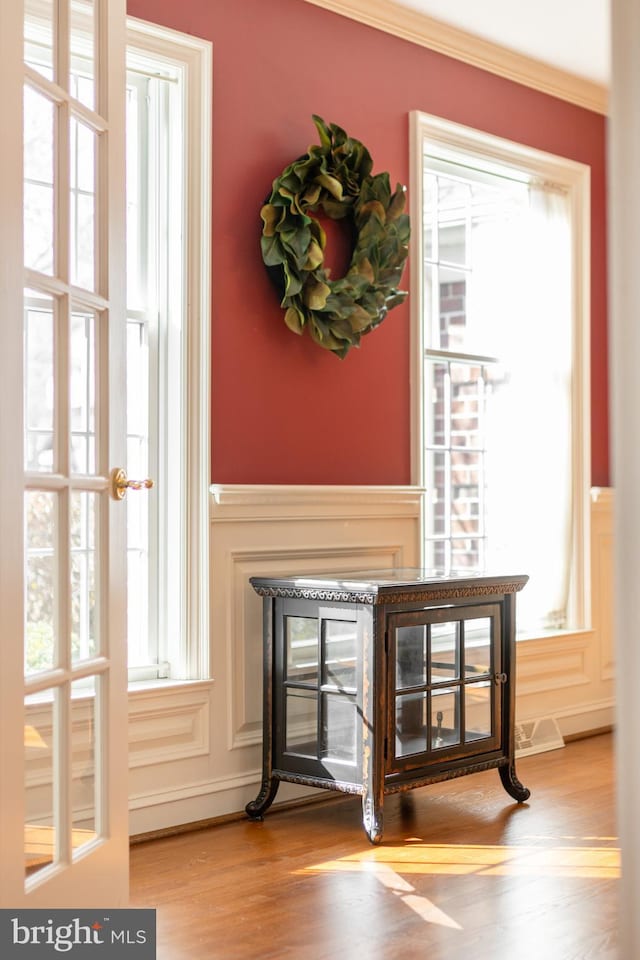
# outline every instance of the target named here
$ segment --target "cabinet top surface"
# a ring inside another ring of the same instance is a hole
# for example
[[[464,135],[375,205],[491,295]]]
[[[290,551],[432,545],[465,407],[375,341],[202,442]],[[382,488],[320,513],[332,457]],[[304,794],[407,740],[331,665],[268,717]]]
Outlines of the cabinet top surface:
[[[445,575],[436,571],[420,568],[397,568],[380,570],[335,571],[291,576],[251,577],[250,581],[256,592],[263,596],[299,597],[303,598],[367,602],[376,603],[392,602],[397,595],[415,591],[417,600],[424,596],[478,596],[486,594],[511,593],[521,590],[528,580],[528,575],[496,575],[484,572],[459,572]]]

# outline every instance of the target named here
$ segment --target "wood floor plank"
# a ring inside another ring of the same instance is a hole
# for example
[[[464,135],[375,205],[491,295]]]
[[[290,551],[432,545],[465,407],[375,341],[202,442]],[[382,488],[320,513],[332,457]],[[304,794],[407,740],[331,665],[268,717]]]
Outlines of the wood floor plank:
[[[495,770],[385,798],[385,837],[379,848],[370,845],[362,829],[359,797],[333,796],[327,802],[286,810],[271,809],[261,824],[242,820],[131,847],[131,906],[157,907],[159,960],[328,960],[332,958],[463,960],[612,960],[616,957],[618,843],[616,836],[612,735],[604,735],[568,744],[564,749],[519,760],[518,775],[533,793],[528,804],[516,805],[502,788]]]

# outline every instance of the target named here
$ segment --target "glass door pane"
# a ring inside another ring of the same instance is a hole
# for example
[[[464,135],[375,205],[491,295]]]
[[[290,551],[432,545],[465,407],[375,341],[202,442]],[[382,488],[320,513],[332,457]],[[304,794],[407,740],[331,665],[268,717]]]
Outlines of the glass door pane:
[[[323,683],[328,686],[334,686],[339,689],[355,692],[357,685],[357,625],[355,621],[344,621],[324,619],[323,624],[324,631],[323,640],[323,660],[324,674]]]
[[[96,493],[75,491],[71,495],[70,515],[71,529],[71,654],[73,662],[79,662],[96,656],[99,651],[99,624],[97,603],[99,591],[99,528],[100,499]]]
[[[391,715],[391,736],[395,760],[414,767],[420,762],[417,758],[422,754],[424,763],[450,756],[469,756],[474,752],[491,750],[499,746],[500,727],[499,718],[500,697],[496,680],[501,660],[501,620],[499,603],[432,608],[421,612],[392,615],[390,619]]]
[[[358,716],[355,702],[352,698],[329,693],[323,693],[323,705],[322,757],[329,760],[335,760],[352,764],[356,764],[357,752]]]
[[[26,289],[25,293],[24,354],[25,439],[24,448],[26,470],[50,472],[57,468],[54,446],[55,395],[54,386],[55,300],[49,295]]]
[[[26,565],[25,590],[25,674],[54,669],[57,663],[59,591],[57,550],[58,536],[58,493],[41,490],[31,490],[25,494],[25,543]]]
[[[297,616],[287,616],[285,620],[286,642],[286,680],[302,684],[311,685],[315,688],[318,682],[319,672],[319,622],[316,618]]]
[[[27,267],[49,275],[53,274],[56,247],[54,229],[54,137],[56,126],[56,108],[51,99],[26,85],[24,95],[25,140],[24,159],[24,260]]]
[[[330,608],[320,608],[321,672],[321,745],[320,758],[327,763],[333,761],[355,765],[357,761],[358,748],[357,744],[358,718],[357,702],[358,674],[358,631],[356,620],[339,619],[339,614]]]
[[[426,680],[427,656],[429,629],[428,625],[422,625],[399,627],[396,632],[396,688],[400,689],[424,684]]]
[[[493,723],[493,696],[491,680],[478,683],[470,684],[465,687],[465,741],[470,742],[489,738],[494,734]]]
[[[459,744],[462,740],[460,710],[460,686],[451,688],[438,688],[432,692],[431,707],[430,745],[432,750],[439,750]]]
[[[460,623],[453,620],[451,622],[435,623],[431,625],[431,683],[453,680],[459,676],[460,648]]]
[[[71,283],[89,290],[95,289],[96,269],[96,180],[97,134],[87,125],[72,117],[70,123],[70,153],[71,159],[70,182],[70,245]]]
[[[101,778],[97,769],[100,756],[96,737],[98,732],[97,719],[98,694],[96,677],[90,678],[72,683],[72,790],[72,847],[75,857],[82,847],[94,841],[98,834],[98,804],[97,787]]]
[[[318,696],[316,690],[307,690],[300,688],[291,688],[286,690],[285,709],[285,736],[284,740],[285,752],[292,755],[316,759],[318,755]]]
[[[54,816],[56,788],[55,778],[58,761],[56,754],[57,728],[56,691],[45,691],[39,694],[25,697],[24,751],[25,771],[25,814],[24,837],[25,867],[26,878],[30,877],[57,860],[56,823]]]
[[[428,749],[427,734],[427,692],[418,692],[396,696],[395,719],[396,734],[395,739],[395,756],[402,757],[423,753]]]
[[[470,677],[491,673],[493,659],[492,652],[492,635],[493,619],[488,617],[481,618],[471,618],[465,621],[464,630],[464,648],[465,674]]]
[[[37,71],[50,80],[54,80],[54,66],[56,50],[54,23],[56,8],[55,0],[24,0],[24,61],[28,66]]]
[[[95,72],[96,46],[96,3],[92,0],[76,0],[71,6],[70,25],[70,66],[69,87],[73,96],[90,109],[96,108]]]
[[[71,436],[71,469],[73,473],[88,475],[96,472],[96,419],[95,415],[96,395],[96,371],[100,359],[96,352],[98,344],[96,315],[93,311],[74,309],[71,318],[70,422]]]

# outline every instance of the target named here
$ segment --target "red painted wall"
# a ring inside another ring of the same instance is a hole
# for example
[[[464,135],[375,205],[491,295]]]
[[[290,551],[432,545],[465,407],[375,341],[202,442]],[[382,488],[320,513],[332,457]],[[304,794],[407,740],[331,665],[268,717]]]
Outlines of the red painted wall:
[[[262,483],[403,484],[410,483],[409,303],[399,307],[343,361],[289,332],[261,262],[259,209],[274,177],[318,138],[310,116],[316,112],[365,143],[373,156],[374,172],[389,171],[392,182],[409,182],[409,111],[418,109],[589,164],[592,172],[592,481],[596,486],[609,483],[606,330],[605,118],[502,79],[299,0],[128,0],[129,14],[212,40],[213,46],[212,481],[217,482]],[[402,285],[408,290],[408,267]]]

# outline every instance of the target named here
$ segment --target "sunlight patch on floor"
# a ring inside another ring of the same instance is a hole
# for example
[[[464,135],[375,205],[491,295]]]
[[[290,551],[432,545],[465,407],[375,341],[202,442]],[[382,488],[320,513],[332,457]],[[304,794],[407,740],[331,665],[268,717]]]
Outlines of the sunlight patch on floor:
[[[389,845],[375,847],[334,860],[306,867],[300,873],[355,872],[368,869],[368,865],[384,866],[396,873],[406,875],[467,875],[561,877],[615,879],[620,876],[620,853],[618,848],[610,846],[522,845],[515,846],[487,845],[427,844],[417,841],[411,841],[400,846]]]
[[[588,843],[597,843],[601,844],[610,843],[616,844],[620,842],[618,836],[586,836],[580,837],[573,835],[552,835],[535,834],[520,837],[521,842],[536,842],[544,841],[552,843],[557,843],[561,841],[571,841],[579,844]]]
[[[403,903],[421,917],[425,922],[460,930],[463,928],[427,898],[418,894],[414,887],[384,862],[369,861],[361,861],[361,866],[364,871],[374,874],[379,881],[388,889],[392,891]]]

